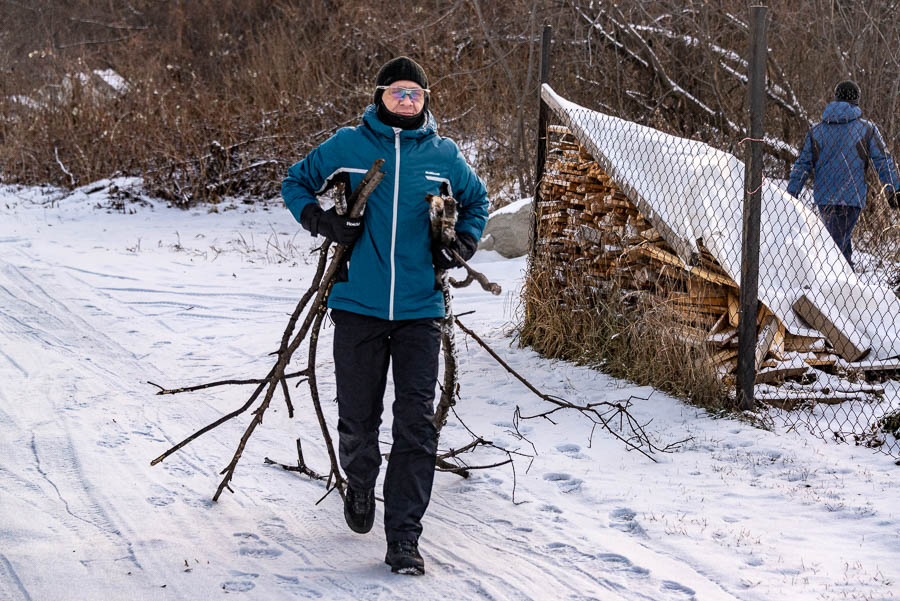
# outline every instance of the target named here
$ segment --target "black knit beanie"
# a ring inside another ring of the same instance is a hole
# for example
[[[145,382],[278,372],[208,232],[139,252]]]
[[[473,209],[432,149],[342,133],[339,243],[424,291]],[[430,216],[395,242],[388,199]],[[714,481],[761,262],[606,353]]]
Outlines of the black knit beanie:
[[[384,64],[379,71],[376,80],[376,86],[388,86],[397,81],[405,80],[415,82],[423,88],[428,89],[428,81],[424,70],[418,63],[406,56],[401,56],[393,59]],[[390,126],[405,129],[417,129],[424,123],[429,104],[429,98],[426,96],[422,111],[415,115],[409,116],[398,115],[387,110],[382,101],[383,90],[376,89],[374,95],[374,102],[377,108],[377,114],[380,120]]]
[[[847,102],[853,105],[858,105],[860,97],[860,90],[858,86],[855,82],[848,80],[839,83],[835,86],[834,95],[836,101],[840,101]]]

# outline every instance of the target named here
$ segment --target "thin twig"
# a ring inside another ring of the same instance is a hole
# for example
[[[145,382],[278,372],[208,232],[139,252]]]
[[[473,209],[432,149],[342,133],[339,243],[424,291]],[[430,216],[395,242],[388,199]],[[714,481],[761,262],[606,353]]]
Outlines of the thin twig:
[[[550,421],[549,416],[562,409],[569,409],[577,411],[586,416],[596,425],[602,426],[606,431],[625,444],[628,449],[637,451],[653,461],[658,461],[650,454],[654,452],[670,452],[686,441],[681,441],[660,447],[651,440],[645,429],[645,425],[640,424],[628,410],[634,397],[622,402],[599,402],[579,405],[557,396],[543,393],[512,368],[478,336],[456,319],[457,325],[491,355],[500,365],[521,382],[538,397],[557,406],[555,408],[535,415],[523,416],[517,406],[514,417],[515,423],[524,419],[546,418]],[[611,421],[619,417],[620,422],[632,434],[624,435],[611,426]]]
[[[244,385],[265,383],[269,381],[266,377],[262,379],[237,379],[217,381],[194,386],[171,389],[167,389],[151,381],[147,381],[146,383],[160,389],[155,395],[169,395],[200,390],[218,386],[233,385]],[[290,379],[307,375],[305,370],[304,370],[283,375],[285,379]]]

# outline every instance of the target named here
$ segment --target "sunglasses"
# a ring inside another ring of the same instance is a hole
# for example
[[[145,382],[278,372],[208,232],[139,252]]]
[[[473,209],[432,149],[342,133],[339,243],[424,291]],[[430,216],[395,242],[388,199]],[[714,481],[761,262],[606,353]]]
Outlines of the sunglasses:
[[[377,86],[376,89],[381,90],[386,90],[395,101],[401,101],[405,98],[409,98],[411,102],[416,103],[422,101],[426,94],[430,93],[430,89],[416,88],[409,88],[389,86]]]

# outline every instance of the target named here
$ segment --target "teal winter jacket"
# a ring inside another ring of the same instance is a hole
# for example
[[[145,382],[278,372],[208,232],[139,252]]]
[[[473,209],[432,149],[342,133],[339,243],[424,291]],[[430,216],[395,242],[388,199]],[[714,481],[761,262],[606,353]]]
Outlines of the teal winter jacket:
[[[484,184],[467,163],[454,142],[437,135],[434,117],[429,113],[423,126],[415,130],[403,130],[386,125],[377,118],[375,104],[365,110],[359,126],[343,128],[290,168],[282,184],[282,197],[298,223],[304,209],[338,177],[349,181],[349,189],[355,188],[374,161],[382,157],[385,176],[368,199],[364,215],[364,231],[352,248],[347,281],[335,283],[328,301],[329,307],[390,320],[443,317],[444,313],[442,293],[436,290],[430,242],[428,194],[448,193],[456,199],[458,207],[457,231],[469,234],[479,240],[488,216],[488,202]]]

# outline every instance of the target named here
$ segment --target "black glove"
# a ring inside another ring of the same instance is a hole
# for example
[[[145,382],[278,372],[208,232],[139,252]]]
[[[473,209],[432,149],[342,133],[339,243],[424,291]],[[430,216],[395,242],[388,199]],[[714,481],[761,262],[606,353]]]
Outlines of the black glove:
[[[324,211],[316,204],[311,204],[304,208],[301,214],[301,225],[314,236],[321,235],[339,244],[350,245],[358,239],[363,229],[363,219],[338,215],[335,208]]]
[[[439,241],[432,243],[432,255],[434,267],[439,270],[445,270],[463,266],[453,254],[452,250],[460,255],[462,259],[468,261],[474,254],[477,248],[477,241],[471,234],[457,231],[455,239],[448,245],[443,244]]]
[[[892,193],[888,194],[887,200],[890,207],[896,210],[900,210],[900,191],[895,191]]]

